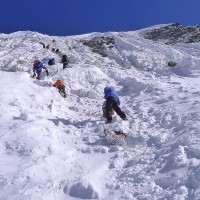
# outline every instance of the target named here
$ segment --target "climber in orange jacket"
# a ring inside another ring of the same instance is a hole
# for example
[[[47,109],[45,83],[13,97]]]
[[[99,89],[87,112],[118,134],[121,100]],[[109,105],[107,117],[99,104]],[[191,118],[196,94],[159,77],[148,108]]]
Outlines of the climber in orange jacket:
[[[53,84],[53,88],[54,87],[58,88],[59,93],[65,98],[66,98],[65,85],[64,81],[60,80],[58,80]]]

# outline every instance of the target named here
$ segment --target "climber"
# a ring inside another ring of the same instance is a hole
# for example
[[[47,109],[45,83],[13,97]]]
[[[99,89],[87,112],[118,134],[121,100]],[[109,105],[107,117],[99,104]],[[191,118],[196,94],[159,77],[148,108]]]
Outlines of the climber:
[[[36,79],[40,80],[40,76],[43,68],[44,69],[45,69],[47,76],[49,75],[48,69],[44,66],[42,62],[37,59],[35,61],[34,59],[33,66],[33,73],[34,73],[32,77],[34,78],[36,75],[37,73],[37,75]]]
[[[112,121],[113,109],[123,120],[127,120],[127,118],[125,114],[121,109],[119,106],[120,104],[119,96],[118,95],[114,88],[108,86],[104,88],[104,96],[106,100],[104,112],[103,114],[106,118],[107,119],[106,123],[111,123]]]
[[[63,62],[63,68],[64,70],[67,66],[69,62],[68,57],[67,59],[67,55],[63,55],[61,61],[62,64]]]
[[[48,62],[48,65],[52,66],[50,65],[55,65],[55,58],[50,58]]]
[[[65,85],[64,81],[60,80],[58,80],[53,84],[53,88],[54,87],[58,88],[58,92],[65,98],[66,98]]]

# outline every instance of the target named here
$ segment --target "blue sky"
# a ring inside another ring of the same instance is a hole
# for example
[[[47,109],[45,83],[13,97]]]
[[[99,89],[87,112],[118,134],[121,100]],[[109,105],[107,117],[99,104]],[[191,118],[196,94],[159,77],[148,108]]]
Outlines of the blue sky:
[[[35,31],[51,35],[74,35],[95,32],[122,31],[128,31],[135,30],[151,26],[157,24],[162,24],[179,22],[184,25],[193,25],[200,24],[200,0],[0,0],[0,33],[9,33],[21,30],[28,30]]]

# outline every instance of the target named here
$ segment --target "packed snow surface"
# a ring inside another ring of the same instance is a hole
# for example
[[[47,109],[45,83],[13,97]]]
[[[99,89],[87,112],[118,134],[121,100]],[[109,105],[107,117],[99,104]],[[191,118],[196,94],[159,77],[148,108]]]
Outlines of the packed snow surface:
[[[56,200],[97,199],[103,200],[166,199],[179,200],[200,198],[200,44],[179,44],[172,46],[144,39],[141,34],[147,29],[133,32],[107,33],[94,33],[80,36],[60,37],[44,35],[33,32],[17,32],[9,35],[0,34],[0,82],[1,88],[0,103],[0,200]],[[105,86],[114,86],[120,97],[122,110],[127,114],[128,121],[122,121],[119,116],[115,115],[110,125],[105,125],[105,121],[101,119],[102,115],[101,107],[104,101],[103,90]],[[105,140],[104,129],[108,128],[122,130],[127,134],[126,141],[126,146],[108,145]],[[104,36],[114,38],[114,43],[112,47],[107,44],[102,45],[105,56],[95,52],[81,41],[90,41],[95,37],[100,38]],[[44,73],[40,81],[32,78],[32,63],[35,58],[42,60],[49,70],[49,78]],[[66,85],[67,99],[63,98],[52,85],[58,78],[65,81]],[[61,52],[69,57],[69,66],[64,71],[60,62]],[[53,57],[56,61],[56,65],[47,66],[48,59]],[[172,68],[167,65],[168,61],[174,61],[178,65]],[[40,42],[51,45],[49,49],[44,49]],[[53,53],[50,48],[60,49],[60,54]]]

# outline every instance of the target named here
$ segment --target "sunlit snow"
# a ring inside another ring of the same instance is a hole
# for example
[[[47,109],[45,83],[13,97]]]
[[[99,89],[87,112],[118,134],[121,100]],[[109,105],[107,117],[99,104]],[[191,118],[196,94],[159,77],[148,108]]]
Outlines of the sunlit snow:
[[[0,101],[0,200],[57,200],[98,199],[102,200],[167,199],[179,200],[200,198],[200,44],[179,44],[172,46],[144,39],[141,35],[147,29],[133,32],[107,33],[102,34],[96,33],[78,36],[62,37],[50,36],[32,32],[18,32],[8,35],[0,33],[0,83],[1,87]],[[114,86],[120,97],[122,110],[127,114],[128,121],[122,121],[119,116],[114,115],[112,124],[106,125],[102,118],[102,112],[101,107],[104,101],[103,88],[108,85]],[[84,45],[81,41],[103,36],[114,38],[114,47],[104,46],[105,57],[92,51],[88,46]],[[108,145],[103,132],[106,127],[122,130],[129,135],[126,138],[126,146]],[[41,80],[32,79],[32,63],[35,58],[39,58],[48,67],[50,75],[48,78],[44,72]],[[66,84],[67,99],[64,99],[52,85],[58,79],[63,79]],[[51,48],[57,48],[69,57],[69,67],[63,70],[60,61],[60,56],[51,51]],[[47,65],[48,59],[54,57],[57,63],[51,66]],[[178,65],[172,68],[167,65],[168,61],[175,61]],[[43,49],[39,41],[50,45],[50,49]]]

